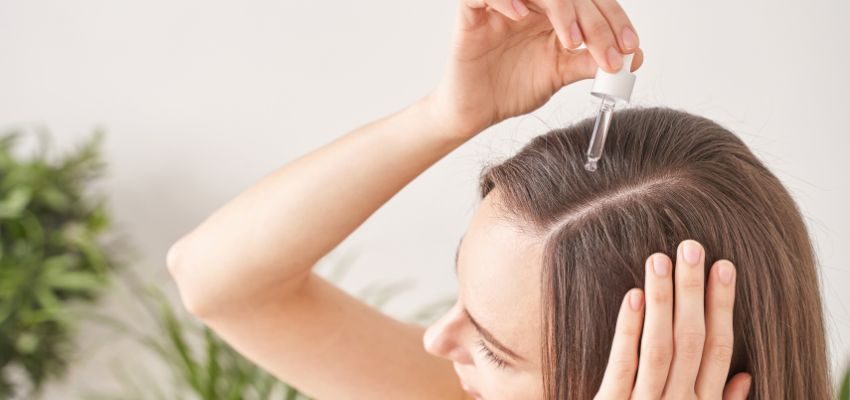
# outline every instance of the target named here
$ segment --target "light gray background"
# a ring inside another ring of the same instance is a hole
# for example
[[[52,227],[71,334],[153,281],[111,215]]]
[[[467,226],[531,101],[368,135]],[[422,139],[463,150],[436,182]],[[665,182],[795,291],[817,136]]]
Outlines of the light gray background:
[[[401,109],[430,90],[440,79],[455,18],[455,1],[224,1],[0,0],[0,128],[44,126],[53,131],[57,147],[66,149],[84,139],[96,125],[108,130],[104,148],[111,170],[102,184],[121,229],[131,235],[142,256],[133,269],[175,294],[163,267],[167,247],[218,207],[271,170],[371,120]],[[646,57],[634,87],[633,105],[665,105],[708,116],[739,134],[792,191],[806,217],[820,256],[831,346],[835,368],[850,356],[850,271],[845,253],[850,242],[848,139],[846,125],[850,26],[850,3],[843,1],[625,1],[621,2],[637,28]],[[387,310],[396,316],[457,290],[451,266],[454,249],[476,205],[475,178],[482,163],[511,155],[532,136],[594,114],[598,103],[589,94],[591,79],[563,88],[547,105],[528,116],[511,119],[486,131],[421,175],[377,212],[338,249],[360,253],[342,286],[354,291],[370,282],[410,279],[416,286],[399,296]],[[142,356],[130,341],[86,326],[82,344],[98,349],[78,361],[67,382],[51,389],[48,399],[86,387],[110,386],[115,362],[131,364]],[[105,312],[124,316],[129,308],[127,294],[117,288],[104,306]]]

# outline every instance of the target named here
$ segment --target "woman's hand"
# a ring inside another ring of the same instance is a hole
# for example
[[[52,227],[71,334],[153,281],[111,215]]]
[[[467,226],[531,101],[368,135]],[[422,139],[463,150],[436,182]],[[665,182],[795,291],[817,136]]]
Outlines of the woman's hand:
[[[616,399],[745,399],[750,389],[751,377],[748,373],[738,373],[727,383],[733,347],[733,307],[735,292],[735,267],[727,259],[715,262],[709,274],[707,296],[704,296],[704,251],[696,241],[686,240],[679,245],[674,275],[670,258],[661,253],[654,254],[646,261],[645,299],[641,289],[633,289],[626,294],[619,315],[608,364],[599,392],[595,398],[599,400]]]
[[[622,68],[622,54],[635,53],[630,70],[636,70],[644,60],[636,36],[622,35],[626,27],[634,31],[628,18],[615,0],[534,0],[523,6],[522,0],[459,0],[459,9],[451,54],[445,69],[443,79],[429,97],[436,110],[435,118],[449,118],[450,135],[469,138],[488,127],[505,119],[530,112],[540,107],[560,88],[576,81],[594,77],[598,66],[611,73]],[[587,43],[587,49],[567,50],[579,46],[583,40]],[[578,35],[572,40],[570,31]]]

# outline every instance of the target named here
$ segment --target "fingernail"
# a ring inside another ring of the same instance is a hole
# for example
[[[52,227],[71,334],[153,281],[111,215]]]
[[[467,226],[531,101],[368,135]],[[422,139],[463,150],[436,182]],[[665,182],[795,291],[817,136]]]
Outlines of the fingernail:
[[[573,22],[570,27],[570,33],[571,39],[573,42],[574,46],[579,46],[582,42],[583,41],[581,32],[579,27],[576,21],[573,21]]]
[[[694,241],[689,240],[684,243],[683,250],[683,255],[686,262],[691,265],[694,266],[699,262],[701,253],[701,246]]]
[[[628,27],[624,27],[621,38],[626,49],[630,50],[637,47],[637,37],[633,30]]]
[[[525,16],[529,14],[529,9],[519,0],[512,0],[512,3],[514,8],[521,16]]]
[[[660,277],[666,276],[669,270],[668,266],[667,261],[663,256],[657,254],[652,256],[653,269],[656,275]]]
[[[609,64],[611,69],[618,70],[622,68],[623,58],[622,54],[613,46],[609,47],[607,56]]]
[[[636,311],[640,310],[641,306],[642,306],[643,300],[641,293],[639,290],[633,290],[630,294],[629,298],[629,302],[632,309]]]
[[[721,261],[718,266],[719,270],[718,273],[720,280],[723,284],[727,285],[731,284],[733,278],[734,272],[734,268],[729,261]]]

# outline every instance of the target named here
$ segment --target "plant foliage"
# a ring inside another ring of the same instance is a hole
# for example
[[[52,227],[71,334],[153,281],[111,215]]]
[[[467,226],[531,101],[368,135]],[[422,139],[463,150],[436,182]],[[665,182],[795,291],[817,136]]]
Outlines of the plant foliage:
[[[64,375],[73,349],[74,318],[70,308],[74,303],[83,304],[95,301],[108,281],[109,274],[118,264],[101,240],[110,224],[103,199],[95,200],[85,193],[92,181],[103,173],[105,166],[99,151],[103,133],[98,131],[78,149],[55,159],[49,158],[45,137],[42,133],[40,152],[28,158],[16,157],[14,148],[23,131],[11,131],[0,136],[0,398],[8,398],[25,386],[37,393],[48,379]],[[25,382],[12,376],[24,376]]]

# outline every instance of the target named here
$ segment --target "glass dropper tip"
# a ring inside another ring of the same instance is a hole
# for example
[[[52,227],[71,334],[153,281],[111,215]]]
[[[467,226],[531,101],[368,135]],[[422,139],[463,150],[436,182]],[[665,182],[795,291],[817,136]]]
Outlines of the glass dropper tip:
[[[600,108],[596,118],[589,146],[587,152],[587,161],[584,166],[587,171],[592,172],[596,171],[598,166],[598,162],[601,158],[603,151],[604,145],[611,123],[614,108],[616,101],[612,98],[608,96],[604,96],[602,100]]]

